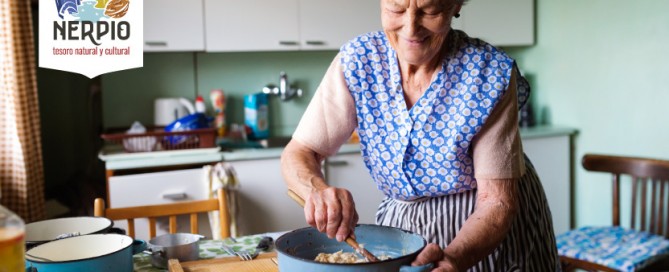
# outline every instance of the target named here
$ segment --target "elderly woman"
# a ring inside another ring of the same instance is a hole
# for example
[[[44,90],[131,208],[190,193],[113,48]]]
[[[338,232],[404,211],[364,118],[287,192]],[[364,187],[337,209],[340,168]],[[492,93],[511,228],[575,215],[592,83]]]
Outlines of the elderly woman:
[[[307,223],[339,241],[350,235],[358,219],[351,193],[345,189],[328,186],[320,170],[320,162],[327,156],[334,154],[355,129],[358,133],[363,159],[376,185],[386,196],[378,208],[376,223],[417,232],[431,242],[418,256],[413,265],[434,263],[437,271],[555,271],[559,269],[550,213],[542,187],[530,162],[523,154],[517,126],[519,101],[525,101],[524,93],[518,92],[518,82],[523,80],[515,68],[515,61],[497,48],[450,28],[452,18],[457,17],[464,0],[381,0],[383,31],[364,34],[345,44],[330,66],[322,82],[282,156],[283,175],[289,187],[307,201],[304,210]]]

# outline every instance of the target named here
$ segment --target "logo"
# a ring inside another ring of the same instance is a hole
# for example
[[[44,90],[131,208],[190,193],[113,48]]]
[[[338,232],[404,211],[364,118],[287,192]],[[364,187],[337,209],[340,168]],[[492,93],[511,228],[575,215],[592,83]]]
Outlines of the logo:
[[[90,78],[106,73],[127,69],[142,67],[143,63],[143,9],[142,0],[40,0],[39,15],[39,67],[54,69],[82,74]]]

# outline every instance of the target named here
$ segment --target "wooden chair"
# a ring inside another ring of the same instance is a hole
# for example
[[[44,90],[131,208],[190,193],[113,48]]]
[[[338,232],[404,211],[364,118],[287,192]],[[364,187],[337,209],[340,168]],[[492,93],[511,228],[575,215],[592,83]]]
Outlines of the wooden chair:
[[[625,253],[622,259],[644,256],[645,260],[632,265],[638,272],[639,268],[651,271],[669,271],[663,259],[669,252],[669,224],[666,223],[669,218],[665,210],[669,197],[669,161],[643,158],[587,154],[582,159],[582,166],[589,171],[610,173],[612,177],[612,227],[584,227],[558,235],[558,249],[560,256],[560,260],[565,271],[570,271],[576,268],[589,270],[612,271],[625,270],[619,265],[609,261],[605,262],[601,259],[592,260],[591,253],[609,250],[619,247]],[[631,198],[630,221],[629,226],[621,227],[620,205],[621,183],[621,176],[631,176]],[[587,243],[592,243],[592,250],[588,249],[589,253],[585,250]],[[576,242],[577,237],[587,237],[586,240]],[[632,247],[636,248],[637,252],[626,252]],[[642,236],[644,240],[634,240]],[[616,237],[625,237],[617,240]],[[614,240],[618,241],[610,244]]]
[[[106,208],[103,198],[96,198],[94,202],[94,215],[108,218],[112,220],[127,220],[128,226],[128,235],[134,238],[135,234],[134,219],[139,218],[148,218],[149,222],[149,234],[151,239],[156,236],[156,219],[160,217],[169,217],[169,233],[177,233],[177,215],[190,214],[190,231],[194,234],[198,234],[198,213],[213,211],[219,211],[220,227],[220,234],[221,238],[226,238],[230,236],[229,222],[229,216],[225,191],[222,189],[217,191],[217,199],[211,199],[196,201],[187,201],[175,203],[121,208]]]

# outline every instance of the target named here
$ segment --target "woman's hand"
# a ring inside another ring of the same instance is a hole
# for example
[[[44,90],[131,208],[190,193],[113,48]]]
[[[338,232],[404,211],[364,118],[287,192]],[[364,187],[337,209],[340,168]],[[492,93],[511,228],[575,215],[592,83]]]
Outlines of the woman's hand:
[[[412,263],[413,266],[418,266],[425,265],[431,263],[436,265],[432,271],[433,272],[455,272],[459,271],[456,265],[444,252],[437,244],[430,243],[423,249]]]
[[[333,187],[327,187],[320,190],[314,190],[308,197],[305,202],[304,212],[307,223],[322,232],[326,233],[329,238],[335,238],[340,242],[344,240],[352,233],[358,220],[358,215],[355,209],[355,204],[349,191],[345,189]]]

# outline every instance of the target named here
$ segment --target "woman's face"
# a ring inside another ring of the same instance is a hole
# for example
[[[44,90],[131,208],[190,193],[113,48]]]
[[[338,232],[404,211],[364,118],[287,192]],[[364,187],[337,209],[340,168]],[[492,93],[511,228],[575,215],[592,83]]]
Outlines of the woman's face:
[[[391,44],[398,54],[398,58],[405,63],[412,65],[420,65],[427,64],[436,57],[438,56],[443,43],[450,30],[451,19],[455,13],[459,12],[461,5],[456,4],[454,0],[381,0],[382,20],[383,29],[388,37]]]

